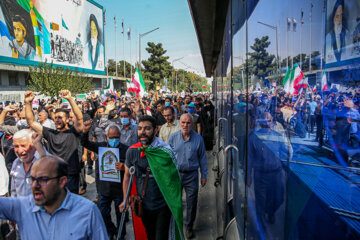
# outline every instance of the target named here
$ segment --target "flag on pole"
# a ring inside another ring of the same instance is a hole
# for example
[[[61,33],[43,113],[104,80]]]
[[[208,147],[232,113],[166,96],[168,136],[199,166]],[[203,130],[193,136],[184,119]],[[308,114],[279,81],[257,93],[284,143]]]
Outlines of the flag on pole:
[[[145,92],[145,85],[141,74],[139,69],[138,68],[132,78],[132,83],[137,87],[138,91],[138,95],[142,98]]]
[[[284,89],[286,93],[290,92],[290,73],[291,71],[289,66],[288,68],[285,75],[283,82]]]
[[[131,28],[128,28],[127,34],[128,36],[128,40],[131,40]]]
[[[298,90],[297,89],[298,85],[302,79],[303,79],[304,75],[300,68],[298,64],[295,64],[293,69],[291,73],[291,77],[290,92],[292,94],[298,94]]]
[[[137,95],[138,91],[138,88],[128,79],[126,79],[127,89],[128,92],[135,92]]]
[[[297,22],[295,18],[293,18],[293,32],[296,32]]]
[[[316,84],[312,91],[314,93],[317,91],[317,87]]]
[[[322,79],[321,81],[322,91],[326,91],[328,90],[327,79],[325,70],[324,69]]]
[[[122,30],[121,34],[124,34],[124,21],[122,19]]]
[[[287,21],[287,31],[291,31],[291,27],[292,23],[291,25],[292,21],[288,16]]]
[[[65,23],[64,19],[62,17],[62,26],[67,30],[69,30],[66,24]]]
[[[183,228],[183,212],[181,196],[181,181],[175,164],[176,160],[175,156],[170,146],[166,143],[157,139],[148,147],[144,148],[140,142],[131,146],[130,148],[140,150],[140,157],[146,157],[150,168],[154,178],[169,208],[171,212],[172,216],[169,228],[169,239],[176,240],[184,239]],[[145,239],[143,223],[142,224],[141,218],[134,217],[133,223],[135,235],[140,237],[135,239]],[[137,195],[136,184],[132,185],[131,195]],[[139,229],[143,236],[138,236]],[[135,216],[135,214],[131,215]]]
[[[303,88],[307,89],[308,87],[308,77],[307,75],[301,79],[299,83],[295,86],[294,85],[295,90],[294,94],[298,94],[299,90],[299,89],[303,89]]]
[[[51,22],[50,25],[50,29],[54,31],[58,31],[59,29],[59,25],[55,23]]]

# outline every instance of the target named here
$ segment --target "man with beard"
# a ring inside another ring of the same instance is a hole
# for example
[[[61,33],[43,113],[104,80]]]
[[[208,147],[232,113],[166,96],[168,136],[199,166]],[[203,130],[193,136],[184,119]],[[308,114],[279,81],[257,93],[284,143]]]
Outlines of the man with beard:
[[[113,201],[116,207],[123,201],[122,183],[103,181],[99,180],[99,169],[98,162],[96,162],[95,169],[95,174],[97,183],[98,197],[98,205],[104,220],[110,240],[117,232],[117,228],[114,224],[111,219],[111,205]],[[114,124],[110,124],[105,130],[106,137],[106,141],[102,142],[94,142],[89,140],[88,132],[92,124],[92,120],[84,121],[83,135],[81,139],[81,142],[84,148],[97,153],[100,147],[110,147],[119,149],[119,154],[120,162],[115,163],[115,166],[122,176],[124,175],[124,164],[126,151],[129,147],[120,142],[121,137],[120,131],[120,127]],[[118,208],[115,209],[117,226],[119,225],[120,219],[120,213]],[[122,238],[126,235],[124,230]]]
[[[182,188],[184,188],[186,195],[186,216],[184,223],[186,230],[185,234],[188,239],[193,237],[193,226],[196,216],[199,182],[199,175],[198,170],[200,167],[201,177],[201,186],[204,187],[206,183],[208,174],[206,153],[203,138],[192,129],[193,123],[193,118],[191,114],[187,113],[182,115],[180,119],[180,124],[181,130],[172,134],[169,139],[169,143],[175,154],[177,161],[177,168],[180,174]]]
[[[73,126],[69,127],[69,113],[67,110],[60,108],[55,110],[55,122],[56,130],[51,129],[43,126],[39,123],[35,121],[34,115],[31,109],[31,103],[35,96],[30,90],[25,93],[25,109],[26,119],[31,128],[44,137],[48,141],[47,148],[49,153],[62,158],[69,164],[69,169],[67,179],[67,188],[74,193],[79,193],[80,168],[79,157],[78,158],[79,133],[81,133],[83,126],[83,116],[75,101],[72,98],[69,90],[61,90],[60,95],[70,103],[75,117],[73,118],[74,122]]]
[[[105,226],[99,211],[95,204],[86,199],[71,193],[65,189],[68,172],[68,164],[57,156],[46,156],[36,161],[33,165],[30,178],[32,194],[26,197],[16,198],[10,198],[0,197],[0,218],[7,219],[16,222],[19,229],[21,239],[81,239],[100,239],[98,240],[108,239]]]
[[[168,143],[168,140],[171,134],[179,130],[180,130],[179,121],[175,119],[175,113],[174,108],[170,106],[166,106],[163,111],[163,115],[167,122],[163,125],[162,126],[159,133],[159,138],[165,142]]]
[[[29,129],[24,129],[19,131],[14,134],[13,139],[14,151],[17,157],[12,164],[12,168],[10,173],[11,179],[11,196],[16,197],[27,196],[31,194],[31,190],[30,183],[28,180],[30,176],[30,171],[33,164],[39,157],[39,155],[43,156],[46,155],[41,143],[41,136]],[[36,154],[37,149],[40,152]]]
[[[146,115],[139,118],[139,122],[137,134],[140,142],[130,147],[126,153],[125,168],[125,172],[123,184],[123,191],[124,199],[119,207],[121,212],[124,210],[125,198],[129,184],[130,178],[130,174],[129,170],[133,165],[135,168],[135,184],[132,191],[133,193],[135,185],[137,190],[136,196],[141,198],[143,211],[141,217],[142,224],[144,225],[146,233],[148,239],[167,240],[169,235],[169,230],[178,236],[183,236],[182,227],[181,183],[178,172],[175,165],[176,159],[169,145],[156,137],[158,130],[155,118]],[[137,225],[134,223],[135,235],[137,232]],[[170,224],[174,219],[176,223]],[[174,217],[172,221],[171,215]]]

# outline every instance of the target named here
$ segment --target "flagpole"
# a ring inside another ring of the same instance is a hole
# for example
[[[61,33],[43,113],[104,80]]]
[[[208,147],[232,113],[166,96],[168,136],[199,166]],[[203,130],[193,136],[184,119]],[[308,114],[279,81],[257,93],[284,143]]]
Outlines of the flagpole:
[[[123,59],[124,63],[123,61],[124,74],[124,78],[126,77],[125,70],[125,43],[124,38],[125,40],[124,29],[124,21],[122,18],[122,25],[123,33],[122,31],[123,37],[123,57],[124,61]]]
[[[129,34],[130,32],[129,36],[130,40],[129,38],[130,42],[130,71],[131,69],[130,79],[132,76],[132,64],[131,49],[131,40],[132,42],[131,35],[131,28],[129,28],[130,31]]]
[[[288,17],[286,17],[286,30],[287,28],[286,37],[286,59],[287,69],[288,67],[288,62],[289,58],[288,53],[289,53],[288,42],[288,34],[289,30],[288,25]]]
[[[115,31],[115,58],[116,72],[116,76],[118,76],[117,61],[117,51],[116,47],[117,43],[116,45],[117,42],[116,37],[116,16],[114,16]]]
[[[310,55],[309,66],[309,70],[310,74],[312,70],[311,62],[312,64],[312,6],[313,8],[312,0],[310,0]]]
[[[300,24],[300,65],[302,69],[302,32],[303,16],[303,9],[301,8]]]
[[[324,35],[323,37],[324,33],[324,26],[325,10],[325,4],[326,4],[325,0],[323,1],[324,5],[323,3],[322,21],[322,27],[321,40],[321,44],[320,46],[322,46],[323,42],[324,38],[323,40]],[[321,55],[320,68],[322,71],[323,67],[324,51],[324,49],[325,48],[321,47]]]

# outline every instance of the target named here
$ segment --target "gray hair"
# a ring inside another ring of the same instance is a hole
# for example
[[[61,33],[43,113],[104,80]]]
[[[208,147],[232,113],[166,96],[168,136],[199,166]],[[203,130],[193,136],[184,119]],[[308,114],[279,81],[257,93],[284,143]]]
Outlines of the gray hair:
[[[105,132],[105,133],[107,137],[110,129],[115,127],[116,128],[120,131],[118,132],[121,133],[121,131],[120,127],[116,124],[112,123],[113,124],[110,124],[106,127]]]
[[[186,116],[190,117],[192,124],[193,122],[193,116],[189,113],[185,113],[181,115],[180,119],[181,121],[181,117],[182,119],[185,115]]]
[[[13,139],[17,139],[26,138],[28,140],[32,141],[32,135],[34,132],[33,130],[27,129],[23,129],[19,131],[18,131],[13,135]]]

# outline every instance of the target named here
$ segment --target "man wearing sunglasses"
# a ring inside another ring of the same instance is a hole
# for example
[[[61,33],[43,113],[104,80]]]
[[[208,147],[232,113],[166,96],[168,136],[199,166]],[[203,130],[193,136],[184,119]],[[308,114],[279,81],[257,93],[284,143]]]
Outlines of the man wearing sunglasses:
[[[100,213],[96,205],[90,201],[66,190],[65,187],[67,181],[68,169],[68,164],[60,158],[55,156],[46,156],[36,161],[31,170],[31,184],[32,196],[13,198],[0,197],[0,218],[7,219],[16,222],[18,226],[21,239],[99,239],[108,239],[105,226]]]

